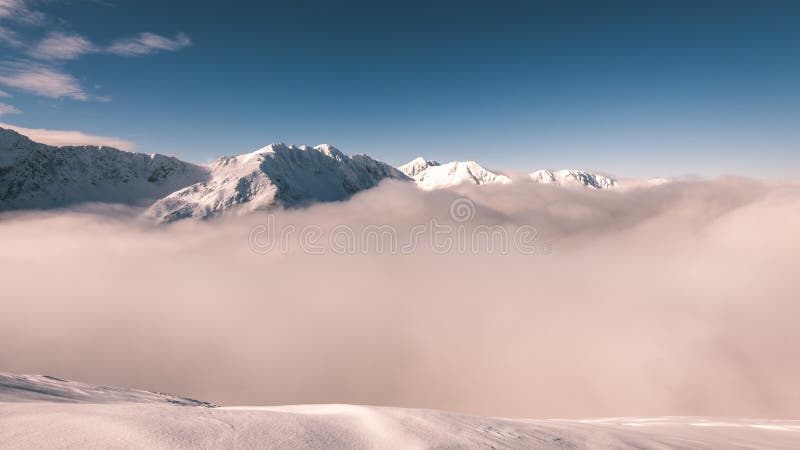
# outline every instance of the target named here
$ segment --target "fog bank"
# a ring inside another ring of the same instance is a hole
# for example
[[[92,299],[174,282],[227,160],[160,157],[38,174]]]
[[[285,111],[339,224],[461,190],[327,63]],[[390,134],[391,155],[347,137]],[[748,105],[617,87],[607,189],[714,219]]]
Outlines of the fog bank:
[[[267,224],[267,214],[156,226],[135,220],[132,212],[119,207],[0,215],[0,270],[3,292],[0,298],[0,371],[42,373],[100,384],[137,387],[178,394],[222,404],[347,403],[437,408],[489,415],[532,417],[572,417],[646,415],[709,415],[789,418],[800,416],[800,329],[796,323],[800,307],[797,255],[800,250],[800,186],[731,178],[668,184],[645,189],[599,192],[523,184],[425,192],[403,183],[386,182],[345,202],[274,213],[276,227],[316,227],[327,233],[339,224],[358,231],[370,225],[391,225],[404,237],[416,226],[432,221],[467,228],[498,225],[511,233],[523,226],[536,227],[536,254],[475,252],[438,254],[423,245],[404,255],[367,249],[366,253],[309,255],[294,240],[286,251],[255,252],[249,242],[253,226]],[[451,217],[451,205],[459,198],[470,199],[475,215],[463,223]]]

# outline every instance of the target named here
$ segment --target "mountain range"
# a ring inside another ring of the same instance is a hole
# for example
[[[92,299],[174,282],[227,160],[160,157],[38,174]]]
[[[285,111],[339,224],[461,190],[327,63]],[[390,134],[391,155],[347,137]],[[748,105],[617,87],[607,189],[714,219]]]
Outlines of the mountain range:
[[[278,204],[288,207],[303,205],[318,201],[341,201],[362,190],[376,186],[382,180],[388,178],[404,180],[408,178],[395,168],[364,155],[348,156],[330,145],[296,147],[280,143],[269,145],[254,152],[238,156],[220,158],[208,167],[209,178],[185,187],[157,201],[149,210],[149,215],[163,222],[169,222],[187,217],[206,218],[231,210],[239,214],[272,207]]]
[[[120,203],[147,207],[146,216],[165,223],[187,218],[203,219],[225,214],[243,214],[275,207],[296,207],[318,202],[342,201],[360,191],[374,187],[385,178],[413,182],[423,190],[442,189],[465,184],[506,184],[526,181],[559,186],[604,189],[614,188],[617,184],[615,179],[595,173],[569,170],[541,170],[515,178],[485,168],[474,161],[455,161],[444,164],[419,157],[397,169],[363,154],[349,156],[332,146],[325,144],[314,147],[272,144],[250,153],[223,157],[207,165],[189,163],[170,156],[123,151],[111,147],[79,146],[56,147],[35,142],[12,130],[0,128],[0,211],[53,208],[88,202]]]

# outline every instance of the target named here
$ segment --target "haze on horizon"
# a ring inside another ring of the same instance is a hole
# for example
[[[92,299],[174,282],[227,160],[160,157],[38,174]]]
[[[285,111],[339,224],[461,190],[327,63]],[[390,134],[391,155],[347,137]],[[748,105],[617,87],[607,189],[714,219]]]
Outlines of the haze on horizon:
[[[171,154],[196,162],[247,152],[276,141],[299,144],[331,143],[348,153],[366,153],[396,166],[418,156],[444,161],[474,159],[491,168],[526,171],[549,167],[599,170],[625,177],[737,174],[756,177],[793,177],[800,161],[800,63],[798,59],[800,4],[789,1],[632,2],[394,2],[246,2],[156,1],[56,2],[1,0],[0,5],[0,122],[32,129],[81,132],[64,136],[91,141],[98,136],[121,147]]]

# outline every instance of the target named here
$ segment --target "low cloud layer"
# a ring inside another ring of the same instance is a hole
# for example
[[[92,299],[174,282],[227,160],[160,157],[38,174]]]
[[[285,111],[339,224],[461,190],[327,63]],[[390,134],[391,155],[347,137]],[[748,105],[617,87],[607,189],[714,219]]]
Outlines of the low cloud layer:
[[[800,245],[800,186],[769,184],[740,179],[724,179],[711,182],[695,181],[620,192],[593,192],[527,184],[422,192],[407,184],[387,182],[348,201],[277,213],[275,226],[316,227],[391,225],[405,231],[434,218],[447,223],[453,201],[464,196],[477,206],[468,225],[535,226],[549,251],[536,254],[438,254],[422,248],[412,254],[308,255],[295,246],[285,252],[253,253],[247,240],[254,225],[267,223],[264,215],[156,227],[136,221],[125,208],[3,215],[0,221],[0,269],[4,278],[0,320],[0,367],[5,371],[45,373],[97,383],[140,387],[229,404],[348,403],[438,408],[481,414],[532,417],[572,417],[658,414],[793,417],[800,415],[800,330],[795,323],[800,307],[796,260]]]

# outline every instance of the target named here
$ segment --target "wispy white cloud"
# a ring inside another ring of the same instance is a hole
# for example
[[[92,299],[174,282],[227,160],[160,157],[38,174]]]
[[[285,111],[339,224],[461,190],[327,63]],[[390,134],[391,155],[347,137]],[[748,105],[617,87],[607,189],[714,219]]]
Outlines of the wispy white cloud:
[[[69,98],[81,101],[89,100],[90,96],[83,90],[78,80],[71,75],[54,68],[30,62],[7,62],[0,64],[0,84],[38,95],[51,98]]]
[[[76,34],[68,34],[56,31],[57,32],[51,32],[36,45],[28,54],[39,59],[56,60],[70,60],[75,59],[85,54],[97,51],[97,47],[84,37]]]
[[[144,32],[132,38],[122,39],[115,42],[107,48],[107,52],[121,56],[140,56],[162,51],[178,51],[191,45],[191,40],[186,34],[182,33],[177,34],[174,40],[152,33]]]
[[[0,103],[0,116],[10,114],[20,114],[23,112],[22,111],[12,105],[7,104],[3,103]]]
[[[0,122],[0,127],[13,130],[28,137],[34,141],[50,145],[58,146],[73,145],[87,145],[108,146],[128,151],[132,150],[135,146],[135,142],[113,137],[103,136],[87,134],[79,131],[63,130],[38,129],[22,127]]]
[[[29,8],[24,0],[0,0],[0,18],[11,20],[31,25],[43,25],[46,21],[46,17],[44,13]]]
[[[24,43],[19,39],[16,32],[6,27],[0,26],[0,43],[10,47],[17,48],[24,47]]]
[[[42,26],[49,22],[45,14],[30,7],[31,2],[27,0],[0,0],[0,45],[13,52],[13,59],[0,60],[0,85],[48,98],[66,98],[82,101],[94,100],[99,101],[108,101],[110,96],[91,95],[86,92],[77,78],[65,70],[61,63],[89,54],[103,54],[129,57],[147,55],[160,52],[174,52],[191,45],[191,40],[185,33],[179,33],[173,38],[147,32],[114,41],[109,44],[95,44],[88,38],[79,33],[45,29],[46,34],[37,42],[22,38],[17,29],[21,26]]]
[[[53,31],[48,34],[28,51],[28,55],[41,60],[57,61],[72,60],[87,54],[98,53],[112,54],[119,56],[142,56],[158,52],[169,51],[177,51],[191,45],[191,41],[187,35],[181,33],[172,39],[152,33],[142,33],[133,37],[118,40],[106,47],[95,44],[85,37],[78,34]]]
[[[4,91],[0,90],[0,97],[11,97],[11,95]]]

